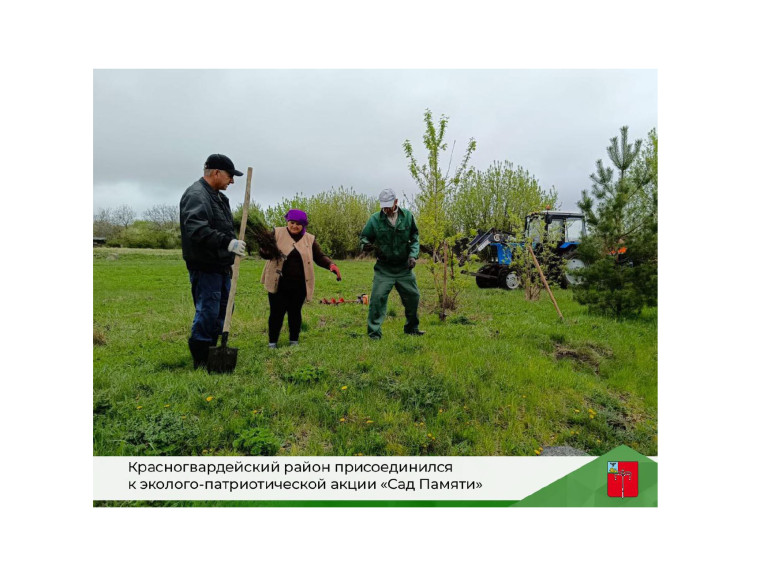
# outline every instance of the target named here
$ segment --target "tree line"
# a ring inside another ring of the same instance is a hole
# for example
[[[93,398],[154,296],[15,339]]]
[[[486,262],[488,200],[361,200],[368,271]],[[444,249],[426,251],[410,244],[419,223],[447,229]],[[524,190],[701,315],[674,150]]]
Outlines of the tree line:
[[[417,187],[416,192],[400,201],[414,213],[419,226],[421,247],[434,261],[427,266],[432,272],[438,296],[438,314],[444,319],[447,310],[455,308],[461,281],[454,266],[453,248],[457,240],[493,228],[521,238],[526,216],[533,211],[559,208],[557,192],[554,187],[544,188],[531,173],[507,160],[496,161],[484,170],[475,169],[469,162],[478,145],[474,139],[469,140],[453,171],[454,145],[449,153],[445,136],[449,119],[443,114],[436,122],[428,108],[424,115],[423,145],[427,155],[424,160],[418,160],[408,139],[402,144],[410,174]],[[587,266],[581,272],[582,284],[574,288],[575,299],[594,310],[617,317],[639,314],[644,306],[655,306],[657,301],[657,131],[652,129],[645,140],[628,141],[628,127],[624,126],[606,149],[611,168],[600,159],[590,177],[592,184],[577,205],[586,217],[589,231],[578,251]],[[382,188],[378,187],[369,195],[341,186],[309,196],[299,193],[265,209],[255,202],[250,203],[252,218],[261,219],[270,227],[283,225],[285,212],[294,208],[306,211],[309,216],[309,231],[318,237],[323,250],[333,258],[342,259],[361,255],[358,236],[370,215],[379,210],[377,195]],[[178,205],[163,204],[147,209],[139,220],[130,205],[101,209],[94,216],[93,231],[95,237],[105,237],[107,246],[177,248],[181,246]],[[242,203],[233,214],[238,224],[242,214]]]
[[[140,218],[135,210],[130,206],[125,204],[114,208],[101,208],[95,213],[93,221],[93,237],[106,239],[106,246],[122,247],[172,249],[181,247],[181,240],[179,224],[179,205],[160,204],[145,210]]]
[[[441,202],[442,217],[440,226],[421,224],[421,238],[425,246],[432,241],[426,234],[435,235],[441,230],[448,235],[468,235],[474,231],[497,227],[507,230],[518,230],[528,212],[556,203],[557,195],[553,188],[545,191],[528,171],[507,161],[496,162],[483,171],[472,169],[465,172],[456,192]],[[253,216],[257,211],[271,227],[284,225],[284,215],[290,209],[300,209],[307,212],[309,217],[309,231],[317,236],[324,251],[338,260],[361,255],[358,236],[371,214],[379,210],[378,194],[380,187],[370,196],[348,187],[340,186],[309,196],[299,193],[265,209],[254,201],[249,207]],[[177,248],[181,246],[178,205],[161,204],[148,209],[139,217],[132,207],[124,205],[114,208],[100,208],[94,217],[93,236],[106,238],[106,245],[117,247],[160,248]],[[400,203],[418,215],[426,209],[425,194],[401,197]],[[232,213],[238,225],[242,215],[242,203]]]

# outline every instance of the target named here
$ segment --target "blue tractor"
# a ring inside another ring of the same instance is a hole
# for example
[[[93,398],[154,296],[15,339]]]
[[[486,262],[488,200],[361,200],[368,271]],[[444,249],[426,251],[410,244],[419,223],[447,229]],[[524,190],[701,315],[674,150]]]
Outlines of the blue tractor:
[[[555,254],[550,256],[552,260],[547,267],[543,267],[547,277],[559,283],[562,288],[579,283],[579,277],[571,272],[585,266],[582,260],[576,256],[576,251],[582,237],[586,235],[585,217],[581,213],[546,210],[529,214],[525,222],[525,241],[517,241],[514,236],[492,229],[479,235],[470,241],[464,254],[460,259],[460,265],[464,264],[466,258],[487,248],[487,263],[476,272],[461,271],[475,277],[477,286],[481,288],[501,288],[513,290],[521,286],[520,270],[513,264],[514,251],[524,246],[527,241],[539,256],[544,247],[551,247]]]

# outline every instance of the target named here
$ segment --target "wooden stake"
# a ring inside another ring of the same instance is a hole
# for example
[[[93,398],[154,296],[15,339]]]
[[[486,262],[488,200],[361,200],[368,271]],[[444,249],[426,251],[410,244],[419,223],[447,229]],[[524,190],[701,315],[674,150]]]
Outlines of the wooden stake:
[[[441,320],[446,320],[447,295],[447,279],[448,265],[447,267],[448,259],[448,245],[444,240],[443,247],[443,261],[444,265],[443,280],[442,309],[441,316]]]
[[[527,249],[528,249],[539,272],[540,277],[550,297],[559,316],[562,321],[564,321],[563,316],[551,291],[547,281],[545,277],[538,261],[530,244],[526,244]]]

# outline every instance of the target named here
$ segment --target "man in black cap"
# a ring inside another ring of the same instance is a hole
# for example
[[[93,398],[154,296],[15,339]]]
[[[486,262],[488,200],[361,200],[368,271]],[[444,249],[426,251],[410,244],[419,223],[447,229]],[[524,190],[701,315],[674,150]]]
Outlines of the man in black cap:
[[[246,242],[236,239],[229,199],[221,193],[234,181],[234,176],[242,176],[227,156],[220,154],[211,154],[204,164],[203,177],[192,184],[184,193],[180,202],[180,222],[183,256],[189,273],[195,310],[195,315],[188,343],[196,369],[207,364],[209,347],[214,346],[222,329],[229,295],[231,280],[231,268],[236,255],[244,256],[246,252]]]

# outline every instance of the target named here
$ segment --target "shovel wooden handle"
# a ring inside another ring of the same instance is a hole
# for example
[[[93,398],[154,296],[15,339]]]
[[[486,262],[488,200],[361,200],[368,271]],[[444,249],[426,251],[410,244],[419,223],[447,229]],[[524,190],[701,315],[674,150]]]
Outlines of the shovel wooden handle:
[[[222,341],[224,346],[229,332],[232,312],[233,310],[239,272],[239,267],[242,256],[236,255],[233,263],[230,289],[222,334],[223,336]],[[250,198],[252,177],[252,167],[248,167],[245,196],[243,207],[239,238],[240,240],[244,240],[247,221]]]
[[[560,318],[560,320],[565,321],[559,307],[545,277],[537,258],[531,246],[528,243],[526,246],[531,255],[535,265],[538,270],[540,278],[546,289],[549,295]]]

